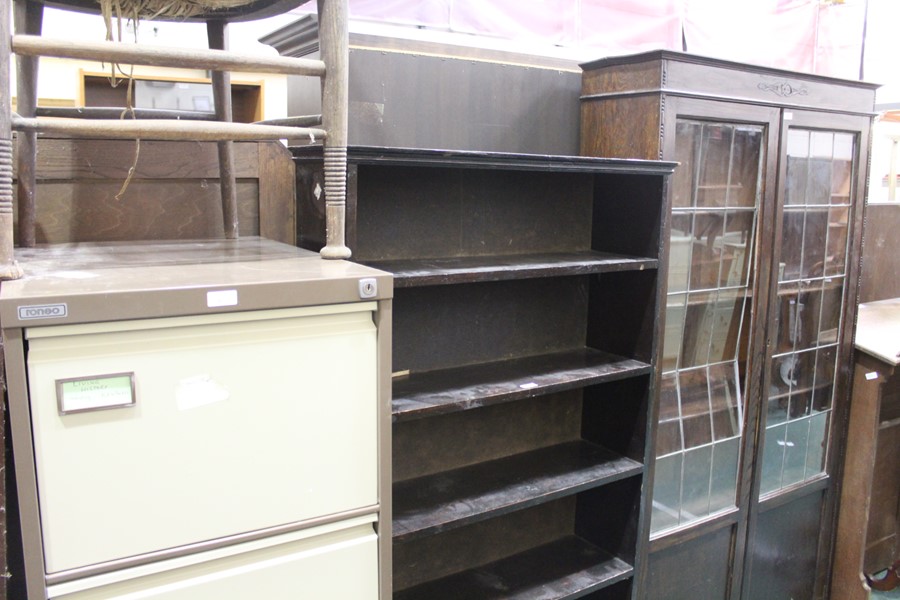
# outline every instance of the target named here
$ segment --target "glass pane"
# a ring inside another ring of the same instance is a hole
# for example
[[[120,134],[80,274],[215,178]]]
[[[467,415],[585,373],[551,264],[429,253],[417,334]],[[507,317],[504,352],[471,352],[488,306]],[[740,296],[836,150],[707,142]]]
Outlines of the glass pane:
[[[715,312],[711,315],[710,336],[709,362],[719,362],[736,358],[738,342],[742,320],[742,313],[744,306],[744,295],[742,290],[725,290],[719,292],[718,298],[712,308]]]
[[[829,279],[823,280],[823,287],[819,294],[818,300],[820,305],[817,341],[819,345],[836,343],[841,311],[842,297],[842,279]]]
[[[760,128],[735,126],[734,134],[732,168],[729,191],[727,201],[727,206],[755,207],[759,187],[760,173],[759,167],[762,156],[763,133]]]
[[[775,345],[773,350],[774,354],[779,354],[792,351],[797,345],[800,334],[799,327],[803,321],[797,317],[803,310],[803,303],[801,299],[800,285],[793,283],[779,285],[773,330]]]
[[[678,525],[681,502],[682,465],[683,455],[679,453],[670,456],[658,458],[656,462],[654,479],[651,527],[653,532],[664,530]]]
[[[798,350],[812,348],[817,345],[818,325],[820,314],[819,308],[816,302],[817,296],[803,290],[796,298],[788,301],[788,313],[790,325],[791,339],[794,349]],[[808,289],[804,285],[802,289]]]
[[[679,380],[681,415],[683,421],[684,439],[685,448],[692,448],[710,443],[712,439],[708,385],[704,368],[682,372]]]
[[[789,133],[788,138],[785,189],[785,204],[803,204],[806,198],[809,166],[809,131],[792,129]]]
[[[695,157],[699,149],[699,140],[702,127],[701,123],[679,120],[676,125],[676,148],[674,160],[680,164],[675,170],[673,178],[673,207],[689,207],[692,203],[696,164]]]
[[[685,308],[687,297],[684,293],[667,296],[666,318],[663,345],[663,371],[670,371],[675,369],[679,366],[679,362],[685,316]]]
[[[726,199],[730,178],[734,126],[710,123],[703,126],[702,142],[703,146],[701,150],[702,156],[696,206],[709,207],[726,207]]]
[[[659,418],[661,422],[666,421],[677,420],[680,414],[679,411],[677,391],[677,376],[673,373],[664,373],[661,378],[659,398]]]
[[[721,440],[740,435],[740,409],[737,377],[734,363],[714,365],[709,367],[709,378],[710,396],[713,419],[713,436],[715,440]]]
[[[827,439],[828,420],[830,413],[825,412],[813,415],[809,421],[810,426],[809,433],[806,468],[806,473],[805,477],[809,478],[824,472],[825,450]]]
[[[820,156],[814,156],[809,159],[805,198],[797,198],[794,204],[802,204],[811,205],[826,204],[830,203],[831,181],[832,178],[830,154],[828,157]],[[823,150],[830,151],[830,145]],[[816,138],[816,132],[812,136]]]
[[[704,446],[696,449],[689,450],[684,453],[684,459],[682,493],[682,522],[704,517],[709,514],[710,484],[712,452],[712,446]]]
[[[682,526],[709,514],[711,484],[717,487],[713,511],[734,504],[737,471],[735,447],[739,449],[743,414],[741,382],[745,372],[747,334],[751,308],[747,295],[754,278],[757,214],[761,191],[765,130],[760,126],[679,119],[676,128],[676,159],[681,163],[674,176],[666,325],[663,343],[663,379],[657,449],[658,460],[667,461],[654,486],[653,532],[678,525]],[[713,446],[728,442],[715,456],[716,474],[712,479]]]
[[[752,249],[749,243],[753,238],[754,214],[746,212],[728,212],[725,227],[725,233],[722,240],[721,251],[722,266],[719,285],[723,287],[746,286],[748,282],[750,260]]]
[[[836,359],[837,347],[835,346],[822,347],[817,351],[815,385],[813,400],[812,405],[812,410],[816,412],[821,412],[831,408]]]
[[[832,165],[832,179],[831,204],[848,204],[850,201],[850,192],[852,172],[852,162],[849,158],[845,160],[841,160],[837,158]],[[836,136],[842,137],[848,140],[849,150],[852,154],[852,138],[849,136]],[[836,153],[842,151],[836,147]]]
[[[785,487],[803,481],[805,477],[809,431],[809,419],[802,419],[787,424],[784,445],[784,463],[781,487]]]
[[[824,273],[824,265],[828,226],[828,209],[811,209],[806,211],[806,218],[802,254],[802,266],[801,273],[804,278],[822,277]]]
[[[673,372],[662,375],[659,399],[659,425],[657,435],[657,456],[664,456],[683,449],[681,441],[681,424],[677,392],[677,377]]]
[[[800,278],[804,233],[805,213],[797,210],[785,210],[783,217],[781,259],[779,263],[779,281],[790,281]]]
[[[709,354],[710,329],[715,309],[715,294],[703,293],[689,295],[685,314],[680,361],[680,367],[684,369],[706,364]]]
[[[773,353],[766,411],[766,432],[761,493],[802,482],[822,471],[827,451],[826,441],[827,417],[833,404],[836,352],[840,339],[844,273],[847,266],[848,240],[854,180],[856,135],[791,128],[788,133],[788,171],[782,219],[782,246],[778,262],[779,280],[777,303],[773,311]]]
[[[763,459],[760,494],[765,494],[781,487],[786,432],[786,423],[766,428],[765,433],[765,442],[763,450]]]
[[[767,418],[767,424],[772,425],[787,421],[790,397],[792,377],[790,370],[793,363],[793,355],[773,358],[770,371],[771,375],[768,393]],[[790,365],[784,369],[787,373],[782,373],[782,365],[785,360],[789,361]]]
[[[829,209],[827,251],[825,258],[825,275],[843,275],[846,262],[849,207],[838,207]]]
[[[719,280],[720,266],[720,244],[724,231],[725,213],[720,211],[698,212],[694,218],[691,255],[690,290],[707,290],[715,288]]]
[[[678,418],[670,421],[660,421],[657,432],[657,457],[665,456],[682,450],[681,437],[681,422]]]
[[[810,156],[816,158],[824,158],[829,160],[833,158],[834,150],[834,140],[835,136],[834,132],[826,131],[810,131]],[[803,130],[795,129],[791,132],[799,132]]]
[[[709,509],[711,513],[727,508],[733,507],[735,504],[740,438],[731,439],[715,443],[713,447],[713,459]]]
[[[692,213],[677,213],[672,215],[672,227],[670,241],[669,268],[668,277],[668,292],[673,293],[687,291],[691,262],[693,217]]]
[[[807,350],[809,351],[798,352],[788,356],[793,359],[793,369],[791,373],[793,383],[792,390],[792,397],[791,418],[798,418],[809,413],[809,399],[797,401],[806,407],[802,408],[794,406],[796,403],[794,397],[802,392],[809,396],[813,390],[815,378],[816,356],[816,350]]]

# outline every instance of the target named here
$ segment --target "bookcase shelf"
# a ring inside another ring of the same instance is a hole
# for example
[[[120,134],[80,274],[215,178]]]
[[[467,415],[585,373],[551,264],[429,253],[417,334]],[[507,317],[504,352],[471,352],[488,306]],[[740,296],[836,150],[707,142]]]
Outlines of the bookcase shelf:
[[[587,274],[618,271],[650,269],[656,268],[658,261],[650,258],[619,255],[593,251],[584,252],[487,256],[396,260],[368,262],[369,266],[392,272],[395,278],[395,287],[406,287],[529,278]]]
[[[396,378],[393,385],[392,413],[395,422],[481,407],[589,385],[600,382],[649,373],[652,367],[647,363],[614,355],[588,348],[577,350],[426,372]]]
[[[632,578],[643,562],[649,505],[644,482],[653,441],[658,376],[655,361],[662,296],[657,274],[663,269],[668,180],[675,163],[456,151],[349,147],[347,240],[356,261],[394,273],[393,338],[393,581],[395,599],[580,598],[614,600],[632,597]],[[324,238],[321,155],[314,149],[296,148],[301,246],[317,250]]]
[[[574,441],[403,482],[394,486],[394,541],[401,541],[435,533],[567,495],[641,473],[641,463],[614,453],[598,445],[583,441]]]
[[[567,536],[554,541],[493,563],[421,585],[395,595],[396,600],[447,600],[463,598],[478,598],[528,600],[594,597],[585,595],[624,580],[632,575],[632,566],[576,536]]]

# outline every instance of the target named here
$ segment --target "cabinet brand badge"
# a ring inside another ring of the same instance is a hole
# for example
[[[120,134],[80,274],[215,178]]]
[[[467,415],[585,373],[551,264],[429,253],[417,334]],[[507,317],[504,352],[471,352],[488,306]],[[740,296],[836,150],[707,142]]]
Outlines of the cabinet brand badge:
[[[51,318],[62,318],[67,316],[67,304],[63,303],[57,304],[38,305],[18,306],[18,316],[20,320],[48,319]]]

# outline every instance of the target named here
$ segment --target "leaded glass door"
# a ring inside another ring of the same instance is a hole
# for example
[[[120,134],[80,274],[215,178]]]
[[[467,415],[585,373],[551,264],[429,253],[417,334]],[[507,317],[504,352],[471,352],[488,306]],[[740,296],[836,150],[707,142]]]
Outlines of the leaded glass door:
[[[683,526],[736,506],[737,477],[744,412],[743,398],[752,285],[753,263],[762,185],[765,127],[757,124],[742,124],[680,119],[676,127],[676,159],[681,163],[674,184],[667,301],[653,511],[650,524],[654,533]]]
[[[765,383],[762,393],[761,429],[748,539],[751,552],[744,575],[743,598],[754,600],[781,597],[805,600],[823,596],[828,572],[816,565],[828,564],[831,548],[836,478],[844,414],[849,398],[849,365],[853,328],[859,268],[865,170],[860,158],[867,149],[869,118],[860,116],[834,115],[785,110],[781,137],[782,161],[771,267],[774,280],[770,296]],[[779,568],[788,558],[800,567],[792,578],[776,575]]]

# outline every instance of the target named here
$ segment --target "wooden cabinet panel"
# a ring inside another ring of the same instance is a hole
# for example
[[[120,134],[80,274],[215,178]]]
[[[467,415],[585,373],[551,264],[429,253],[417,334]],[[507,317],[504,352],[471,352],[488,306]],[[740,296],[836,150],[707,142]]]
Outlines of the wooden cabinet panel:
[[[868,144],[876,86],[665,51],[655,51],[583,64],[581,149],[584,155],[676,160],[668,222],[669,247],[664,336],[660,345],[662,377],[655,463],[651,566],[663,554],[672,571],[690,571],[694,557],[676,558],[675,546],[722,539],[722,527],[734,527],[715,559],[727,554],[727,566],[713,578],[675,578],[665,597],[725,597],[730,598],[819,597],[827,593],[839,466],[836,459],[842,453],[862,232]],[[798,563],[790,573],[774,568],[773,557],[795,557]]]

